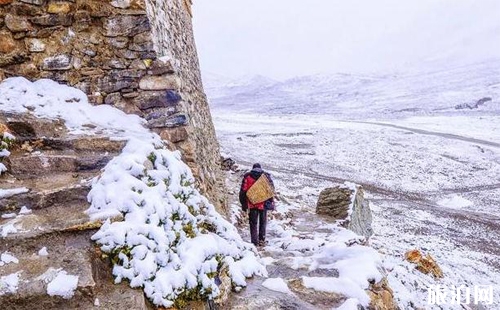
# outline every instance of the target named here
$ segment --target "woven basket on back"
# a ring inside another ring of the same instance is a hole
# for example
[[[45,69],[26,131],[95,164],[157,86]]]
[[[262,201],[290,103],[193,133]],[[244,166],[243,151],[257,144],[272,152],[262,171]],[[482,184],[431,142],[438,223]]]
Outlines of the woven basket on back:
[[[274,197],[274,191],[272,186],[266,176],[262,174],[246,193],[247,197],[252,204],[257,204],[265,201],[269,199]]]

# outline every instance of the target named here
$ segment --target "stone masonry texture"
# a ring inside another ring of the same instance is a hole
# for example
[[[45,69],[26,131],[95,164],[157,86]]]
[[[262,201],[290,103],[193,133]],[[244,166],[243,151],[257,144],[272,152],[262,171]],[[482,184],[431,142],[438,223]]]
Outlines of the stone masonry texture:
[[[201,190],[221,211],[225,211],[226,200],[222,175],[219,166],[219,148],[206,96],[203,90],[196,48],[192,30],[190,0],[71,0],[65,1],[43,0],[0,0],[0,81],[8,77],[23,76],[31,80],[47,78],[78,88],[87,94],[91,103],[112,105],[128,113],[140,115],[146,119],[149,127],[167,140],[172,149],[181,151],[184,161],[192,168]]]

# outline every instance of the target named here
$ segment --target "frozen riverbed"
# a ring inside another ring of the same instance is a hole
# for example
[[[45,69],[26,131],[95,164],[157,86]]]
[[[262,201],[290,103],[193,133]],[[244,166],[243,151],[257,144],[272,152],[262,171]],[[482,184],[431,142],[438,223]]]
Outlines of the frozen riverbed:
[[[466,117],[447,116],[356,122],[337,119],[328,115],[315,115],[273,116],[253,114],[238,114],[218,108],[213,115],[223,152],[243,165],[258,161],[278,177],[282,192],[295,192],[298,203],[313,211],[319,191],[326,187],[346,180],[364,185],[374,213],[374,235],[370,244],[386,255],[385,264],[390,273],[389,279],[401,307],[411,309],[411,305],[428,309],[427,289],[430,285],[441,284],[447,287],[464,285],[472,289],[474,285],[494,285],[494,305],[485,306],[491,309],[500,308],[500,168],[500,117],[495,115]],[[430,253],[441,266],[445,274],[444,279],[437,281],[414,270],[411,265],[403,261],[403,254],[414,247]],[[443,308],[462,309],[456,305],[442,305]]]

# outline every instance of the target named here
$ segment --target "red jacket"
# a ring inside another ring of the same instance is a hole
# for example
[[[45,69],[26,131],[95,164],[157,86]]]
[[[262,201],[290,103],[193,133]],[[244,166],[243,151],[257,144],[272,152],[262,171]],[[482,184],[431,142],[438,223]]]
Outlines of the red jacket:
[[[244,210],[248,209],[257,209],[261,210],[268,209],[274,209],[274,201],[272,198],[260,203],[254,204],[250,203],[246,197],[246,193],[250,188],[262,174],[265,174],[268,179],[274,188],[274,185],[270,175],[259,168],[256,168],[245,174],[243,178],[240,190],[239,199],[242,206]],[[267,206],[267,208],[264,207]]]

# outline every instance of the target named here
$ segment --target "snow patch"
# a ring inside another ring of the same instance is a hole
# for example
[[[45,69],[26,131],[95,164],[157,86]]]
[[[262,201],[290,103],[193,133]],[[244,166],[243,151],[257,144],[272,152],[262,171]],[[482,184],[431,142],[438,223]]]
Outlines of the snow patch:
[[[48,256],[48,252],[46,247],[41,248],[38,252],[38,256]]]
[[[14,256],[10,253],[9,252],[5,252],[0,255],[0,266],[7,265],[5,264],[13,263],[18,264],[19,262],[19,260]]]
[[[58,272],[57,276],[53,280],[48,283],[47,287],[47,291],[48,295],[53,296],[59,296],[65,299],[69,299],[73,297],[78,284],[78,276],[72,275],[68,275],[66,271],[62,270],[63,271]]]
[[[20,215],[25,215],[33,213],[31,212],[33,211],[25,206],[24,206],[20,209],[19,214]]]
[[[7,237],[7,235],[13,233],[17,233],[18,231],[18,230],[14,225],[17,221],[16,222],[14,218],[14,221],[9,222],[3,225],[0,225],[0,233],[3,238]]]
[[[453,195],[453,196],[443,199],[437,202],[438,205],[444,207],[458,209],[469,207],[473,205],[474,205],[474,203],[458,195]]]
[[[288,287],[287,283],[281,278],[267,278],[261,285],[271,290],[287,294],[293,294],[291,291]]]
[[[7,214],[2,214],[1,218],[3,219],[7,219],[14,218],[16,217],[16,213],[5,213]]]
[[[340,307],[336,308],[336,310],[358,310],[359,301],[355,298],[350,298],[346,300]]]
[[[347,297],[355,298],[365,307],[369,305],[370,299],[366,292],[355,283],[348,279],[339,278],[323,277],[302,277],[303,281],[305,287],[318,291],[333,293],[339,293]]]
[[[7,189],[0,189],[0,199],[9,198],[16,195],[26,193],[30,190],[24,187],[23,188]]]
[[[8,275],[0,277],[0,296],[7,294],[15,294],[17,291],[19,282],[19,278],[20,272],[19,272]]]

